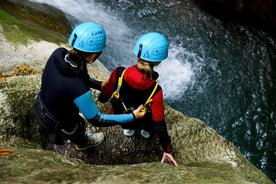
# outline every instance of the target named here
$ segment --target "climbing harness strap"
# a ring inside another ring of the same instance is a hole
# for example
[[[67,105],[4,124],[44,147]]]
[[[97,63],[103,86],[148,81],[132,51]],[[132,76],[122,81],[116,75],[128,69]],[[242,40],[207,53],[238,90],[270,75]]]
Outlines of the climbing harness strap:
[[[126,70],[127,69],[124,69],[121,75],[118,80],[118,83],[116,91],[113,92],[113,96],[118,99],[120,96],[119,91],[120,93],[120,87],[121,89],[124,74]]]
[[[124,69],[121,75],[118,79],[118,84],[116,90],[114,91],[112,96],[121,101],[122,104],[124,109],[126,110],[124,111],[128,111],[128,109],[123,101],[120,97],[120,90],[122,85],[123,79],[124,74],[127,69]],[[144,104],[144,108],[143,111],[146,111],[147,109],[147,107],[145,106],[149,105],[149,104],[152,100],[152,96],[153,96],[158,86],[158,82],[156,82],[155,86],[152,92]]]
[[[56,118],[50,113],[45,104],[42,98],[40,93],[38,93],[38,94],[35,101],[34,108],[35,106],[35,111],[37,111],[37,114],[42,118],[48,117],[47,118],[52,122],[48,122],[52,124],[51,127],[54,127],[56,129],[60,127],[61,127],[62,122]]]
[[[152,100],[152,96],[153,96],[158,86],[158,82],[156,82],[155,86],[152,92],[145,103],[144,106],[148,105]]]
[[[112,97],[113,97],[121,102],[122,105],[125,111],[129,111],[128,110],[125,104],[121,99],[120,96],[120,92],[119,94],[122,85],[124,73],[125,73],[126,69],[124,69],[121,75],[118,79],[118,84],[116,89],[113,93]]]

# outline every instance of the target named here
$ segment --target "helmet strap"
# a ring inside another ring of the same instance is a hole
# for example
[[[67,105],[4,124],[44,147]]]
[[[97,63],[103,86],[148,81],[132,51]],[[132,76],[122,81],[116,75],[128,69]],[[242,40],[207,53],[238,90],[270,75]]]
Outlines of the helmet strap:
[[[142,50],[143,45],[141,44],[139,44],[139,50],[137,56],[139,58],[140,58]]]
[[[75,42],[77,38],[77,34],[75,32],[73,39],[71,43],[72,48],[73,47]]]

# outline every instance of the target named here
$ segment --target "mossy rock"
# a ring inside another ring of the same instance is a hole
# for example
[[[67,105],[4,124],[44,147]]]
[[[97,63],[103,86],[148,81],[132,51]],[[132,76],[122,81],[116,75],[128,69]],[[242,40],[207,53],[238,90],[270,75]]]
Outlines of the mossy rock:
[[[30,40],[37,40],[35,41],[44,40],[49,41],[57,43],[64,43],[70,33],[72,29],[70,23],[63,12],[53,7],[46,4],[40,4],[29,1],[12,0],[1,1],[0,8],[0,21],[3,28],[3,34],[5,35],[6,39],[13,43],[28,44]]]

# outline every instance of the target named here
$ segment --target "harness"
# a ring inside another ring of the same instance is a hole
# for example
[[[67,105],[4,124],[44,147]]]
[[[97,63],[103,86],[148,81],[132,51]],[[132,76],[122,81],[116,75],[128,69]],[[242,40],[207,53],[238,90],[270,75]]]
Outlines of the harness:
[[[129,110],[126,106],[124,102],[120,97],[120,90],[123,82],[123,78],[124,74],[127,69],[124,69],[120,77],[118,78],[118,82],[116,90],[113,92],[112,97],[113,98],[114,98],[120,101],[125,111],[128,111]],[[147,107],[150,103],[152,100],[152,98],[158,86],[158,82],[156,82],[155,86],[149,97],[147,99],[145,103],[143,104],[144,108],[143,107],[142,111],[147,111]]]
[[[77,123],[72,131],[68,131],[64,129],[63,128],[64,124],[66,124],[66,122],[60,120],[53,115],[52,114],[47,108],[44,101],[43,100],[41,96],[40,91],[37,96],[33,107],[36,112],[40,117],[42,119],[44,119],[44,124],[46,127],[49,126],[48,129],[52,129],[51,131],[59,129],[64,133],[68,135],[73,135],[76,131],[79,125],[78,123]],[[45,119],[48,119],[48,121],[46,120]],[[49,128],[50,127],[52,128]]]

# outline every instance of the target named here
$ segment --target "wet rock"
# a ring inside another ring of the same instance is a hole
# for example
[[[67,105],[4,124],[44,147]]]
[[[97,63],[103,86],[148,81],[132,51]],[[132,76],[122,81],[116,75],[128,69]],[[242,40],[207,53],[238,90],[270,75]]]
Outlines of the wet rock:
[[[202,183],[206,184],[210,183],[238,183],[242,184],[255,183],[270,183],[263,180],[258,180],[246,179],[240,171],[231,167],[226,163],[214,163],[210,162],[198,163],[192,163],[185,165],[181,165],[179,168],[171,167],[167,165],[156,162],[139,164],[125,165],[87,165],[75,159],[70,159],[62,155],[59,155],[50,151],[44,151],[37,149],[15,149],[13,154],[0,158],[1,163],[0,168],[1,183],[85,183],[96,183],[107,184],[116,183],[120,184],[127,183],[149,183],[158,184],[162,183],[171,184],[196,183]]]
[[[175,168],[166,164],[160,164],[162,152],[157,138],[150,140],[143,139],[139,136],[131,138],[124,137],[120,126],[104,128],[96,128],[89,125],[87,129],[92,132],[103,131],[106,136],[104,143],[97,147],[84,152],[80,152],[75,149],[74,145],[69,143],[63,146],[53,146],[40,136],[38,128],[38,123],[32,110],[32,105],[35,96],[39,89],[41,75],[36,74],[27,76],[17,76],[9,77],[0,83],[0,150],[9,149],[13,150],[13,153],[7,156],[1,156],[0,175],[3,181],[8,183],[12,181],[23,182],[41,181],[60,182],[85,182],[108,183],[113,182],[126,183],[142,183],[146,182],[157,183],[163,182],[168,183],[181,183],[185,181],[197,183],[212,183],[216,182],[221,183],[272,183],[264,174],[244,158],[238,150],[228,141],[221,136],[199,119],[188,117],[166,105],[166,110],[168,129],[171,136],[174,147],[174,155],[180,164],[180,168]],[[109,113],[110,105],[102,104],[97,101],[99,107],[102,112]],[[96,98],[99,91],[93,90],[93,94]]]

